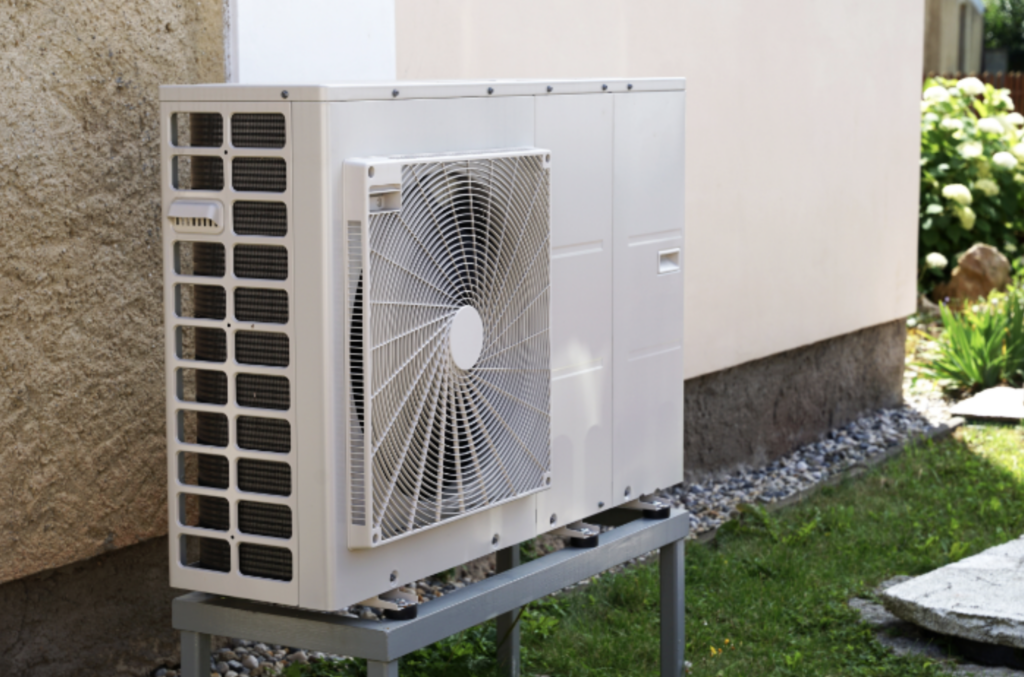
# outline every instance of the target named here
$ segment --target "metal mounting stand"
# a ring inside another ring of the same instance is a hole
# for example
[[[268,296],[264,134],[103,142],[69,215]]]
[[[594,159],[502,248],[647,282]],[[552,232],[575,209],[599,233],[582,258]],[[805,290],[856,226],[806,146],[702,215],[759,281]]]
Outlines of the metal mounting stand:
[[[601,535],[598,547],[566,549],[518,566],[518,545],[499,552],[497,573],[489,578],[420,605],[417,618],[404,621],[369,621],[200,593],[190,593],[173,600],[172,625],[181,632],[182,677],[208,677],[211,635],[242,637],[263,642],[367,659],[369,677],[397,677],[400,657],[468,628],[498,617],[498,640],[508,636],[499,648],[499,660],[504,675],[519,676],[519,628],[516,622],[519,607],[660,547],[661,621],[661,677],[679,677],[684,668],[684,540],[689,531],[689,514],[677,509],[664,519],[643,518],[635,511],[613,510],[588,519],[591,523],[620,525]]]

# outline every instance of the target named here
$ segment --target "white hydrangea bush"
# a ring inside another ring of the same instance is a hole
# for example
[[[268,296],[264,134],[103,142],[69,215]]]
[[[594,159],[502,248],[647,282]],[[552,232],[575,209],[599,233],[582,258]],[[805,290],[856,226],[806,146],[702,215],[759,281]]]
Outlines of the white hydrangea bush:
[[[1024,239],[1024,117],[1016,112],[1008,90],[998,89],[971,76],[958,81],[940,78],[925,81],[921,105],[921,182],[919,266],[923,291],[928,291],[938,282],[948,278],[959,254],[976,242],[986,242],[1004,251],[1011,260],[1015,259],[1020,240]]]

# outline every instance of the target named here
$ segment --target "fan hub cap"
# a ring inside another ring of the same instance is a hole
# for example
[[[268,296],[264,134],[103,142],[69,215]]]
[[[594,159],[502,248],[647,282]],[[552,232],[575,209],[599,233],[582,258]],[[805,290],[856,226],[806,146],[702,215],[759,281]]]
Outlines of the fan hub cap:
[[[467,305],[460,308],[454,315],[450,330],[449,344],[452,358],[458,368],[465,370],[472,368],[478,361],[483,348],[483,324],[479,313],[471,306]]]

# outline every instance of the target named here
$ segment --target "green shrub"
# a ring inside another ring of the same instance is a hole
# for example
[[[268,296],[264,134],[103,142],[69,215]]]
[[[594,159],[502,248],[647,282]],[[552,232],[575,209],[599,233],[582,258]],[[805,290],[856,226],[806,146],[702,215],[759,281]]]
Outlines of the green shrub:
[[[1013,112],[1014,106],[1007,89],[997,89],[974,78],[966,78],[959,81],[938,78],[926,80],[921,109],[921,167],[919,265],[921,286],[926,291],[949,276],[958,255],[976,242],[985,242],[996,247],[1013,259],[1018,247],[1018,238],[1024,231],[1024,176],[1020,162],[1024,157],[1023,115]]]
[[[924,365],[923,373],[948,389],[960,391],[976,391],[1000,384],[1019,385],[1024,381],[1024,287],[1012,287],[1005,293],[993,292],[986,301],[973,307],[965,307],[961,313],[955,313],[944,303],[940,307],[944,330],[937,343],[935,357]]]

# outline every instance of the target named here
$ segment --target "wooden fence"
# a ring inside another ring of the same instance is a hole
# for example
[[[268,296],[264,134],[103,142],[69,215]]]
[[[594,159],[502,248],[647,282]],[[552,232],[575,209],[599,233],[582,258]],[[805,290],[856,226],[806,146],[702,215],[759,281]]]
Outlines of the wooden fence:
[[[1024,73],[1020,72],[999,73],[963,74],[959,73],[945,74],[933,73],[926,74],[926,78],[939,76],[947,78],[958,79],[972,75],[987,83],[999,88],[1006,88],[1010,90],[1011,96],[1018,110],[1024,111]]]

